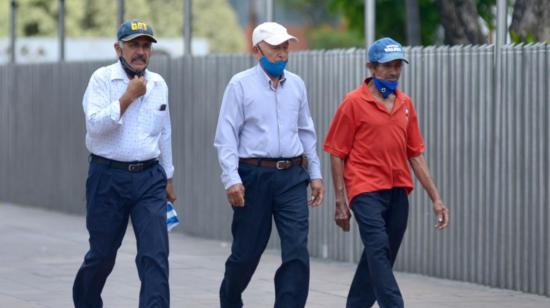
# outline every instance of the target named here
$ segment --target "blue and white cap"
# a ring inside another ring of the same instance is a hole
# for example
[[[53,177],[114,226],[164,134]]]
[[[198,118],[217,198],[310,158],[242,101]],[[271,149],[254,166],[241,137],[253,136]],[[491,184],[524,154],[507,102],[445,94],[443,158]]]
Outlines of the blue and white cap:
[[[402,45],[398,42],[389,37],[385,37],[380,39],[376,41],[369,47],[368,52],[368,62],[386,63],[395,60],[402,60],[408,63],[408,60],[405,56],[404,51]]]

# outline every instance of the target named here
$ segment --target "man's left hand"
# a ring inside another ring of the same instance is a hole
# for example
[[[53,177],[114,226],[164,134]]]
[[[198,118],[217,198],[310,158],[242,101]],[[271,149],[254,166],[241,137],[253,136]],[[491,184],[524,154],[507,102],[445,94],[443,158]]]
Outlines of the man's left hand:
[[[173,203],[176,201],[176,196],[174,192],[173,183],[172,179],[170,179],[167,181],[166,190],[168,202],[169,201]]]
[[[434,226],[439,230],[441,230],[447,227],[449,223],[449,212],[447,208],[443,203],[441,200],[437,200],[433,202],[433,207],[434,213],[436,214],[437,224]]]
[[[311,198],[309,201],[309,205],[312,207],[318,207],[321,203],[323,199],[324,195],[324,185],[322,180],[320,179],[314,179],[310,181],[311,194]]]

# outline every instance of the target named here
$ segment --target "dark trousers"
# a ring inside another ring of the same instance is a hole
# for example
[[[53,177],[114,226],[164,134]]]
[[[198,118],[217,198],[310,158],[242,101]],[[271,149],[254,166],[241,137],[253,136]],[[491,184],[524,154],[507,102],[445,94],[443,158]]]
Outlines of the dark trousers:
[[[361,238],[364,245],[364,250],[356,271],[347,299],[347,308],[362,308],[371,307],[376,300],[381,308],[400,308],[404,307],[402,296],[392,270],[407,224],[409,206],[406,189],[401,188],[392,189],[360,194],[352,200],[352,210],[359,227]]]
[[[124,236],[130,216],[137,241],[137,255],[135,260],[141,284],[139,304],[139,308],[164,308],[169,307],[168,261],[169,246],[166,223],[166,176],[162,167],[158,164],[140,172],[130,172],[91,162],[86,187],[87,208],[86,225],[89,232],[89,249],[79,270],[73,286],[73,299],[76,308],[103,308],[101,293],[107,278],[114,266],[116,255]]]
[[[243,208],[234,208],[232,227],[233,240],[231,254],[225,265],[225,273],[220,290],[220,300],[222,308],[234,308],[243,306],[241,295],[247,286],[257,266],[270,237],[273,218],[281,240],[282,262],[275,275],[275,307],[286,308],[303,308],[306,302],[309,286],[309,256],[307,248],[308,222],[307,187],[310,178],[302,166],[295,166],[285,170],[279,170],[240,163],[239,168],[239,173],[245,187],[245,204]]]

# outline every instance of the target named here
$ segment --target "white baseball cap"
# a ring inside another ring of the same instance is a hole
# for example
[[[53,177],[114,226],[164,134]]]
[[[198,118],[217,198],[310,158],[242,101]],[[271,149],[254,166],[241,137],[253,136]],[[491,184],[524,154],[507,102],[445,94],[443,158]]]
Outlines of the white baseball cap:
[[[260,42],[264,41],[269,44],[274,46],[279,45],[289,40],[293,40],[298,41],[297,37],[288,34],[287,29],[283,26],[277,23],[273,22],[265,22],[254,28],[252,35],[252,39],[253,47],[258,45]]]

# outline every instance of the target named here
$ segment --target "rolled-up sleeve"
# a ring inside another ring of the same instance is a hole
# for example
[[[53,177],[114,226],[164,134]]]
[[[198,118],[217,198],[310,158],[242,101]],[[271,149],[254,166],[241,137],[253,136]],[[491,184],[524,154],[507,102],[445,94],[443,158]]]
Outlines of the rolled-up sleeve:
[[[310,179],[322,179],[319,156],[318,158],[316,144],[317,146],[317,138],[313,121],[310,112],[305,85],[302,84],[302,96],[299,113],[298,122],[298,134],[304,150],[304,152],[308,159],[308,172],[310,176]]]
[[[91,78],[83,98],[83,107],[85,115],[87,132],[91,135],[96,136],[101,135],[120,126],[122,124],[122,120],[120,110],[120,104],[118,100],[114,101],[110,101],[109,95],[109,80],[102,79],[99,75],[99,71],[96,71]]]
[[[239,156],[238,158],[239,133],[244,120],[243,110],[242,106],[243,94],[240,84],[234,82],[230,82],[225,90],[221,105],[214,142],[214,146],[217,150],[219,163],[222,170],[221,179],[225,189],[235,184],[242,182],[238,172]]]

